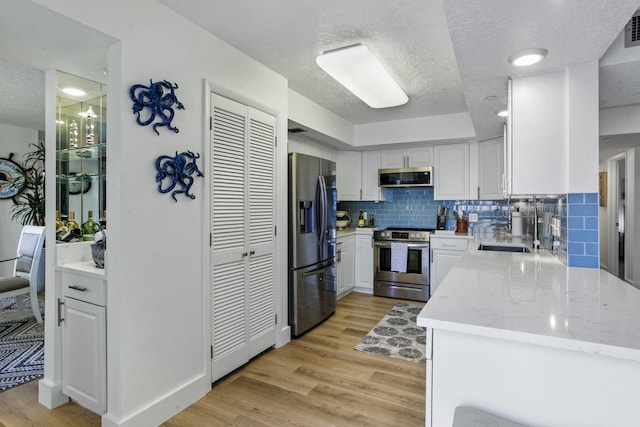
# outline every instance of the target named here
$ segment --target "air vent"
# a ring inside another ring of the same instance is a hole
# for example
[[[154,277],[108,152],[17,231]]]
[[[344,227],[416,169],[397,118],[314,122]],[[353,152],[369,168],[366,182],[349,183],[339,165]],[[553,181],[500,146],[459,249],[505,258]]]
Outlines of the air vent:
[[[635,13],[625,27],[625,48],[631,47],[640,46],[640,10]]]
[[[306,130],[301,128],[292,128],[287,130],[289,131],[287,132],[292,133],[297,133],[306,132]]]

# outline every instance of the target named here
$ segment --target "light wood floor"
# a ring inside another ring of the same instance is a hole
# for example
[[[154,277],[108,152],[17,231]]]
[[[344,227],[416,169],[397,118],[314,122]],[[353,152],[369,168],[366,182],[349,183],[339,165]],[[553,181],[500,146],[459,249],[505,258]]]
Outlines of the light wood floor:
[[[423,426],[425,402],[425,365],[362,353],[352,349],[370,329],[400,300],[383,298],[354,293],[341,300],[335,314],[325,322],[300,338],[278,349],[269,350],[244,367],[218,382],[206,396],[163,424],[164,427],[208,426]],[[0,394],[0,426],[100,426],[99,417],[72,403],[50,411],[37,403],[37,380]]]

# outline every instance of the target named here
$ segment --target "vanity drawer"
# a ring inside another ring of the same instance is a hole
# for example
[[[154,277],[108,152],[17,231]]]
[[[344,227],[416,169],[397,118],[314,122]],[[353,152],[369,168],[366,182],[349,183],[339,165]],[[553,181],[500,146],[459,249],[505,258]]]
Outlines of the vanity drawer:
[[[90,303],[102,306],[106,306],[106,281],[96,278],[89,277],[82,275],[63,271],[61,276],[62,282],[62,292],[64,296],[73,298]]]
[[[439,249],[460,251],[464,251],[467,249],[468,239],[464,238],[437,238],[432,236],[430,239],[430,243],[431,249]]]

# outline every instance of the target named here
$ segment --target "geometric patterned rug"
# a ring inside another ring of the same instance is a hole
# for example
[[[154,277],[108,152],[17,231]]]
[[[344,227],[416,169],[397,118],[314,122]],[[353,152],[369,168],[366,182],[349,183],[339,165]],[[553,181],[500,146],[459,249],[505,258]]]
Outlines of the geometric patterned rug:
[[[44,372],[44,323],[38,324],[31,312],[30,302],[28,298],[24,300],[25,310],[29,316],[20,319],[14,297],[0,298],[0,393],[10,388],[33,380],[42,377]],[[44,306],[40,302],[40,310],[44,317]]]
[[[391,310],[362,340],[354,349],[377,355],[405,360],[425,364],[426,338],[425,328],[417,326],[416,322],[417,316],[425,304],[416,305],[404,303],[398,303]]]

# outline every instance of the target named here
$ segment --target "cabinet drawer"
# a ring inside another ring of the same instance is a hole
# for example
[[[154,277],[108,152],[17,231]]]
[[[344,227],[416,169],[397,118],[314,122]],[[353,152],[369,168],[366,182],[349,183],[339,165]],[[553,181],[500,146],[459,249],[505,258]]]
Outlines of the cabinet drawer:
[[[465,251],[468,243],[468,239],[462,238],[436,238],[432,236],[430,239],[430,243],[431,249],[439,249],[452,250]]]
[[[61,276],[62,280],[62,292],[64,296],[71,297],[83,301],[102,306],[106,306],[106,284],[104,280],[99,279],[63,271]]]

